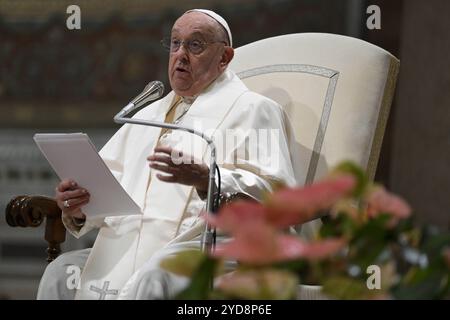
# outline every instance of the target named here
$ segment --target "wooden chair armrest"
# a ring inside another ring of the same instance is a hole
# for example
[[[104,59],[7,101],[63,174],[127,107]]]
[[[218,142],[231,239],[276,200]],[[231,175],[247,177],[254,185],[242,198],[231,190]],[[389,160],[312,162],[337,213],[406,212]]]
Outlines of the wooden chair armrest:
[[[61,218],[61,211],[57,205],[55,200],[51,198],[43,196],[26,196],[22,195],[14,198],[9,202],[6,208],[5,213],[7,224],[13,227],[39,227],[46,217],[45,239],[48,243],[47,255],[47,261],[51,262],[61,253],[60,244],[65,241],[66,231]]]

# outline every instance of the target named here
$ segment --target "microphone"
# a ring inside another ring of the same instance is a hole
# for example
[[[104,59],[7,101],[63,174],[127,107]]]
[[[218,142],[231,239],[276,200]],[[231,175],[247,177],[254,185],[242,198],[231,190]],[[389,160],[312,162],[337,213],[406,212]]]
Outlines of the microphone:
[[[164,84],[160,81],[153,81],[148,83],[142,92],[138,95],[127,105],[117,114],[115,118],[119,118],[123,117],[138,108],[149,102],[157,99],[161,97],[164,91]]]

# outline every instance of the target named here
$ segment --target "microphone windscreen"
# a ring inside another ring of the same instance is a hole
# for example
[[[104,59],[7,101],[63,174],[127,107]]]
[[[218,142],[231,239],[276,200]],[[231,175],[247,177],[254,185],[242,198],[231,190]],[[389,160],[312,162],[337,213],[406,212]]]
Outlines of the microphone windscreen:
[[[146,86],[142,92],[142,93],[135,97],[135,98],[130,102],[136,106],[136,107],[153,100],[157,99],[161,97],[164,91],[164,86],[162,82],[160,81],[153,81],[146,85]]]

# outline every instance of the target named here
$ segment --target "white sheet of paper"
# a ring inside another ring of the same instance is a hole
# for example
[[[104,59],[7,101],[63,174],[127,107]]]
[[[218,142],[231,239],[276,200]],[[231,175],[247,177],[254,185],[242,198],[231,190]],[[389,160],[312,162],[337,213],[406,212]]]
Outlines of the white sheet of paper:
[[[82,211],[89,217],[104,217],[109,216],[142,214],[140,208],[127,193],[113,175],[104,162],[98,153],[87,134],[81,133],[70,133],[66,134],[44,133],[44,134],[34,134],[34,140],[60,179],[70,178],[74,180],[82,187],[88,190],[90,194],[90,200],[88,204],[82,207]]]

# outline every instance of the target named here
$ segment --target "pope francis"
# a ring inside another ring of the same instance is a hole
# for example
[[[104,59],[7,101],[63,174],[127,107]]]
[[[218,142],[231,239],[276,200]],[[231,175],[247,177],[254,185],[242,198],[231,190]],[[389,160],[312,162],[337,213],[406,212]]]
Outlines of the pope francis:
[[[89,200],[89,191],[77,185],[76,181],[65,179],[56,187],[56,200],[63,213],[63,221],[67,229],[78,238],[94,228],[100,229],[93,248],[65,253],[49,264],[41,280],[37,299],[169,299],[187,284],[188,280],[159,269],[161,259],[186,248],[200,248],[200,237],[205,225],[201,215],[205,207],[205,195],[208,185],[208,157],[205,143],[190,133],[126,124],[113,136],[100,152],[106,164],[120,183],[142,210],[142,215],[127,215],[94,219],[84,215],[82,208]],[[135,118],[176,123],[210,133],[217,146],[222,192],[239,192],[258,200],[277,183],[295,184],[289,149],[291,139],[288,120],[279,105],[267,98],[250,91],[227,66],[233,58],[232,36],[226,20],[210,10],[194,9],[184,13],[173,25],[170,38],[165,43],[170,53],[168,72],[172,92],[137,113]],[[80,269],[80,279],[72,286],[69,272],[74,266]],[[173,159],[172,154],[182,154],[184,159],[181,164]],[[260,132],[269,132],[269,138],[261,136]]]

